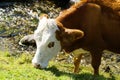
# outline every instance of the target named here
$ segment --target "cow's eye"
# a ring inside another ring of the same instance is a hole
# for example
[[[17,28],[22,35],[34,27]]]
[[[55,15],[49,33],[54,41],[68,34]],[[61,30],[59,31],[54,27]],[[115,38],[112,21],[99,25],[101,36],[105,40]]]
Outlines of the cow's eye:
[[[48,45],[49,49],[50,48],[54,47],[54,42],[50,42]]]

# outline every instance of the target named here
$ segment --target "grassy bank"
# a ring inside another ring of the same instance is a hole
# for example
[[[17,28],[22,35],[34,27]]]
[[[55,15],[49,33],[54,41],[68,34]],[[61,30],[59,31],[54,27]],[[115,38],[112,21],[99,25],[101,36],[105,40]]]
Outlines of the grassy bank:
[[[74,67],[73,64],[62,63],[58,62],[50,61],[50,63],[47,69],[42,70],[33,68],[33,66],[31,64],[31,60],[33,56],[34,55],[24,53],[20,55],[21,54],[17,55],[11,55],[7,52],[0,52],[0,80],[120,80],[120,75],[113,75],[112,77],[107,73],[105,73],[101,72],[102,75],[98,76],[93,76],[92,73],[92,68],[90,67],[85,67],[81,66],[81,72],[79,74],[75,74],[72,72]]]

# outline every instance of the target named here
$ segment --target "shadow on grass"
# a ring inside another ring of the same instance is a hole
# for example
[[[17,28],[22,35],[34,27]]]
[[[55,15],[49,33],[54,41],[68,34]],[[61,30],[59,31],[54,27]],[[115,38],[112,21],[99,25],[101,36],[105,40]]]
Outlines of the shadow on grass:
[[[51,66],[53,67],[50,67],[44,70],[49,71],[50,71],[57,77],[64,76],[62,75],[68,76],[72,78],[72,80],[115,80],[115,77],[113,76],[110,78],[105,78],[104,76],[100,75],[95,76],[89,73],[76,74],[72,73],[68,73],[63,71],[59,71],[55,66]]]

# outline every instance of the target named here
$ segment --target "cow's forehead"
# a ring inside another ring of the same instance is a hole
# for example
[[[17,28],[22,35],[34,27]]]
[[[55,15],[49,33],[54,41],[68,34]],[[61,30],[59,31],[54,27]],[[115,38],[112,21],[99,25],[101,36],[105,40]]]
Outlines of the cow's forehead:
[[[43,18],[43,19],[39,21],[39,24],[37,30],[42,31],[56,31],[54,30],[58,29],[55,19],[51,19]]]
[[[47,18],[43,18],[42,20],[39,21],[39,24],[37,30],[35,31],[35,35],[34,36],[36,39],[38,38],[39,40],[45,38],[45,37],[42,36],[49,36],[49,35],[52,35],[55,34],[56,30],[59,30],[59,28],[57,27],[57,24],[56,21],[54,19],[47,19]],[[46,38],[47,40],[48,38]],[[50,37],[49,38],[50,38]],[[45,39],[44,40],[45,40]]]

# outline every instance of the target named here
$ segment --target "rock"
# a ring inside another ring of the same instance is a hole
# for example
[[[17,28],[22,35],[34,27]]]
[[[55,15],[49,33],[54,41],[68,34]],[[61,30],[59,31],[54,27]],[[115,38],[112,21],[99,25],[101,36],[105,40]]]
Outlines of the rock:
[[[111,69],[110,68],[108,65],[105,69],[105,72],[109,73]]]
[[[120,62],[120,58],[116,60],[117,63]]]

